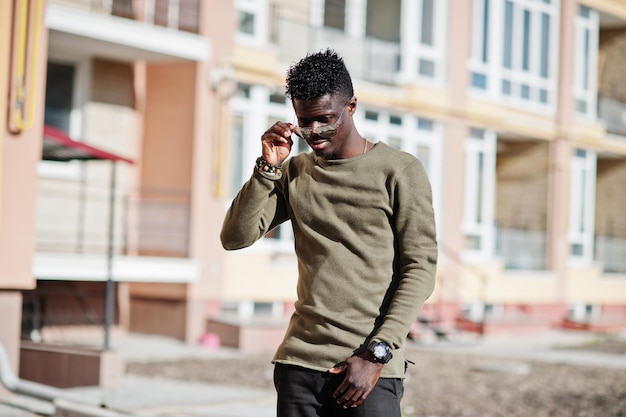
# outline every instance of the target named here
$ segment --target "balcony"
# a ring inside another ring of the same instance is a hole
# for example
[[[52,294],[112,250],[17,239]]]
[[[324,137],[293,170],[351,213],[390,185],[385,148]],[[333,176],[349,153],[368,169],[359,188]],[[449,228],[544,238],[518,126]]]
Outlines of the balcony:
[[[609,134],[626,137],[626,103],[624,103],[614,99],[600,97],[598,101],[598,116],[604,123]]]
[[[272,42],[278,46],[282,62],[292,62],[301,58],[303,51],[314,52],[324,49],[330,44],[343,57],[352,74],[356,78],[368,81],[386,84],[397,84],[400,70],[400,44],[381,40],[370,37],[360,39],[349,37],[342,31],[330,28],[315,28],[306,24],[287,19],[277,18],[274,22],[274,28],[272,32]]]
[[[545,232],[541,231],[514,229],[501,229],[497,230],[497,242],[496,253],[503,261],[506,269],[515,270],[545,270],[546,266],[546,236]]]
[[[200,7],[199,0],[76,0],[50,0],[51,4],[102,15],[114,16],[187,32],[199,33],[199,11]]]
[[[202,61],[209,59],[211,50],[209,40],[199,34],[200,24],[200,0],[50,0],[46,13],[46,24],[50,35],[49,40],[51,50],[67,51],[88,56],[95,56],[128,62],[137,60],[156,61],[189,60]]]
[[[40,178],[36,232],[36,249],[33,272],[36,279],[82,281],[103,281],[108,278],[109,222],[110,189],[102,184],[77,180]],[[188,193],[165,190],[140,191],[117,195],[112,238],[113,268],[113,279],[117,281],[138,282],[191,282],[197,279],[199,272],[199,261],[188,258],[190,225]]]
[[[617,237],[607,236],[596,236],[595,257],[596,262],[602,265],[604,272],[613,273],[626,273],[626,239]]]

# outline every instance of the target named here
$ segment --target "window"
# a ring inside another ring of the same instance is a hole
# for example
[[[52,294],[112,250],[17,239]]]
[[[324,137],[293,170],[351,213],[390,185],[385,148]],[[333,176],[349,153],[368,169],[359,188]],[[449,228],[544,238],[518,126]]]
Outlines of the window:
[[[74,86],[75,78],[75,66],[71,64],[49,62],[47,68],[47,75],[44,118],[45,124],[55,127],[65,132],[70,132],[70,120],[73,107]]]
[[[580,6],[575,28],[576,32],[576,44],[574,92],[575,108],[577,114],[593,121],[596,117],[597,77],[597,63],[598,45],[599,17],[597,12],[584,6]]]
[[[556,78],[558,35],[558,1],[510,0],[474,0],[473,11],[472,47],[470,63],[470,77],[472,90],[494,98],[501,99],[512,105],[522,106],[544,112],[548,110],[553,112],[555,108],[557,82]]]
[[[82,104],[86,101],[87,87],[89,83],[90,63],[89,59],[82,59],[66,56],[51,55],[47,64],[44,118],[44,123],[53,126],[75,138],[80,138],[82,133],[81,119],[82,113]],[[38,174],[43,178],[79,179],[81,171],[81,163],[77,161],[65,162],[40,161],[38,165]]]
[[[447,1],[439,0],[402,1],[402,56],[401,67],[402,77],[407,80],[423,80],[430,83],[434,82],[443,83],[445,74],[446,34]]]
[[[576,263],[587,265],[592,261],[594,248],[593,243],[595,229],[594,225],[595,209],[596,158],[595,152],[581,149],[577,149],[571,160],[570,169],[570,191],[569,222],[570,260]]]
[[[324,5],[324,26],[334,28],[343,31],[345,28],[346,0],[325,0]]]
[[[253,45],[259,45],[265,43],[267,40],[268,25],[267,20],[267,0],[236,0],[236,7],[238,23],[237,30],[237,40],[240,42]]]
[[[472,128],[466,142],[465,187],[463,222],[463,228],[466,238],[466,242],[464,256],[473,258],[486,259],[490,258],[493,254],[495,243],[494,216],[495,180],[495,159],[496,137],[494,132],[483,129]]]

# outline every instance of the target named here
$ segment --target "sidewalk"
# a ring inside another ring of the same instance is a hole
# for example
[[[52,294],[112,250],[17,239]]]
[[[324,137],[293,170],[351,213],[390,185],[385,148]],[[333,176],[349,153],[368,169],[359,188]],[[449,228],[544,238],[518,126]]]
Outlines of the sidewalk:
[[[183,381],[179,381],[151,378],[134,375],[126,375],[121,386],[114,389],[106,390],[95,387],[75,388],[67,391],[73,396],[93,404],[98,403],[112,410],[127,412],[131,415],[148,416],[189,417],[275,417],[276,394],[273,387],[266,389],[257,389],[246,387],[236,387]],[[235,349],[222,347],[216,350],[210,350],[199,345],[186,344],[174,339],[152,335],[126,334],[112,339],[112,348],[118,351],[127,362],[169,360],[196,358],[223,358],[236,357],[242,354]]]
[[[165,417],[274,417],[276,395],[272,386],[265,389],[255,389],[247,387],[231,387],[191,382],[148,378],[135,375],[126,375],[121,386],[111,389],[92,387],[68,389],[66,394],[78,403],[101,406],[127,416]],[[453,353],[467,353],[495,357],[598,366],[626,369],[626,356],[614,355],[568,348],[574,346],[579,346],[596,338],[595,334],[573,331],[551,331],[542,333],[480,337],[473,335],[459,335],[446,341],[416,343],[407,341],[407,349],[421,349]],[[164,337],[132,334],[116,336],[112,341],[113,347],[128,361],[172,360],[187,358],[212,357],[235,357],[241,354],[236,350],[228,348],[209,350]],[[17,411],[8,415],[0,407],[0,415],[8,417],[30,417],[32,414],[22,414]]]
[[[488,356],[544,362],[605,367],[621,369],[626,369],[626,356],[581,349],[570,349],[574,347],[581,346],[597,339],[597,335],[589,332],[566,330],[551,330],[546,332],[497,335],[483,337],[472,335],[434,343],[411,343],[409,348],[448,352],[467,353]],[[626,334],[620,334],[619,337],[626,340]]]

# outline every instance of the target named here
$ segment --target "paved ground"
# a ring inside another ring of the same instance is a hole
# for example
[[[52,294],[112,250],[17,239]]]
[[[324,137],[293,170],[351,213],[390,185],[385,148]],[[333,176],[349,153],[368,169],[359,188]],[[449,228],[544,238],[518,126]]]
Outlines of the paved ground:
[[[255,389],[247,387],[233,387],[148,378],[127,374],[121,386],[114,389],[101,389],[97,387],[75,388],[66,391],[72,401],[81,404],[89,404],[92,410],[101,412],[93,417],[111,417],[120,415],[174,417],[275,417],[275,392],[271,389]],[[411,343],[411,349],[443,350],[448,352],[471,353],[482,355],[558,363],[570,363],[626,369],[626,361],[623,356],[588,351],[565,349],[593,340],[595,336],[589,333],[566,331],[551,331],[546,333],[499,336],[481,338],[474,336],[459,336],[447,341],[424,341],[420,343]],[[117,350],[129,361],[166,360],[212,356],[226,357],[241,355],[236,350],[225,348],[210,351],[200,346],[190,346],[171,339],[155,336],[129,334],[113,338],[113,348]],[[33,413],[24,412],[13,407],[9,408],[0,405],[0,417],[33,417]],[[27,409],[34,404],[26,402]],[[45,410],[46,404],[37,404]],[[94,408],[104,405],[105,409]],[[114,414],[110,410],[119,411]]]

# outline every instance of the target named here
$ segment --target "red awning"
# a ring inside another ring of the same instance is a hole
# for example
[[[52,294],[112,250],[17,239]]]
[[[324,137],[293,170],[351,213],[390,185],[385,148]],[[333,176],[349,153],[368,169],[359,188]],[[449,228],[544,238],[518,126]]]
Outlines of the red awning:
[[[64,132],[52,126],[45,125],[43,135],[43,146],[42,159],[56,161],[85,160],[108,160],[116,162],[120,161],[132,164],[132,160],[123,157],[100,149],[82,142],[75,141]]]

